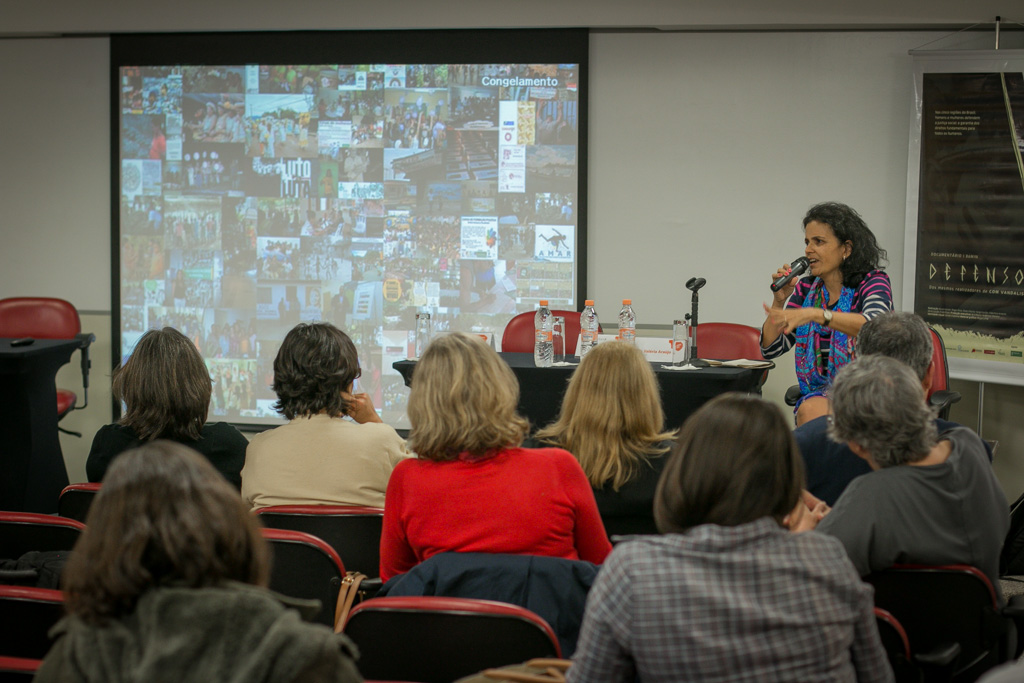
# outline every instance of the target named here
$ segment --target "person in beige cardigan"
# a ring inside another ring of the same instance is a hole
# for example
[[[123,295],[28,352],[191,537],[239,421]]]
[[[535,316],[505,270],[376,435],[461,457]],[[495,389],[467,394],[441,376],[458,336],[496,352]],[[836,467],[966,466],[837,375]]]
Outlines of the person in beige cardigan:
[[[383,506],[386,487],[394,466],[411,455],[395,430],[381,421],[368,395],[352,393],[353,383],[360,373],[356,347],[345,333],[329,323],[299,324],[287,334],[274,361],[274,390],[279,396],[274,408],[290,422],[255,436],[249,444],[242,473],[242,496],[252,508],[286,504]]]

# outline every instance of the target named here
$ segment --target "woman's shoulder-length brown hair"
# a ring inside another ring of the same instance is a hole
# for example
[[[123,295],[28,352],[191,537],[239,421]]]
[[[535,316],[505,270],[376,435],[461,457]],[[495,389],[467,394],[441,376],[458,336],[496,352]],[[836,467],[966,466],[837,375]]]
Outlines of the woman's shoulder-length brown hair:
[[[664,416],[658,383],[652,368],[638,348],[625,342],[609,342],[598,345],[584,357],[570,379],[557,421],[537,433],[536,438],[565,448],[577,457],[593,488],[600,488],[609,482],[615,491],[633,478],[647,457],[666,452],[665,442],[675,437],[675,432],[662,431]]]
[[[528,422],[516,413],[519,395],[518,382],[508,365],[479,337],[458,331],[433,339],[415,367],[407,411],[411,426],[408,446],[421,458],[437,461],[455,460],[462,451],[479,456],[498,449],[519,446],[528,429]]]
[[[654,513],[657,526],[662,533],[682,533],[696,526],[709,523],[725,526],[739,526],[769,516],[779,522],[796,506],[802,491],[804,480],[803,463],[789,425],[777,407],[756,397],[731,392],[712,399],[692,415],[684,425],[659,481],[655,496]]]
[[[183,441],[199,439],[207,417],[212,391],[212,381],[202,357],[192,342],[175,328],[167,327],[160,330],[150,330],[143,334],[126,362],[113,372],[112,392],[115,399],[124,402],[125,412],[118,423],[133,430],[139,440],[146,441],[160,437]]]
[[[86,530],[78,541],[63,574],[63,587],[68,612],[90,623],[101,623],[132,613],[142,593],[159,586],[207,587],[231,580],[263,586],[267,585],[270,555],[257,523],[238,495],[206,459],[188,447],[166,440],[157,440],[126,452],[114,460],[86,519]]]

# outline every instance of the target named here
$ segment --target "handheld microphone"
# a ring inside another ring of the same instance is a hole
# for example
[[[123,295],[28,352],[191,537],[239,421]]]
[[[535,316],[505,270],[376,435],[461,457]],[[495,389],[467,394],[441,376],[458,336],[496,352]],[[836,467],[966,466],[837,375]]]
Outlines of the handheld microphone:
[[[685,284],[686,287],[695,293],[701,288],[706,285],[706,279],[694,277],[689,279]]]
[[[770,287],[773,292],[780,290],[795,278],[803,274],[810,267],[809,260],[805,257],[800,257],[791,263],[791,269],[789,273],[775,280]]]

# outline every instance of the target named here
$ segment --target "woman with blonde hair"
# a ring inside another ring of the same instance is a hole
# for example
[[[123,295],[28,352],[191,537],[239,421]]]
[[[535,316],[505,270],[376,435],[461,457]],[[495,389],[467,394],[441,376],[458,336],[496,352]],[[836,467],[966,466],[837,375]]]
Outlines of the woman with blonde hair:
[[[536,440],[563,448],[572,453],[579,461],[594,491],[599,511],[609,534],[657,533],[652,508],[655,490],[665,459],[661,456],[669,450],[676,431],[662,431],[664,417],[657,380],[651,367],[639,349],[625,342],[610,342],[596,346],[583,359],[571,378],[557,421],[537,433]]]
[[[303,623],[296,611],[288,609],[289,601],[268,591],[269,550],[260,533],[259,525],[238,496],[204,458],[185,446],[159,439],[122,454],[114,463],[88,514],[87,525],[64,572],[63,585],[67,617],[53,629],[56,640],[34,679],[42,683],[115,683],[131,681],[168,682],[174,681],[321,682],[347,683],[362,680],[353,663],[354,648],[346,638],[322,626]]]
[[[571,454],[559,448],[525,449],[520,447],[529,423],[516,413],[519,393],[516,377],[495,351],[476,336],[454,333],[433,340],[416,366],[407,412],[411,423],[409,446],[419,457],[398,463],[387,487],[381,549],[381,578],[386,580],[441,552],[464,552],[538,555],[600,563],[611,550],[587,477]]]

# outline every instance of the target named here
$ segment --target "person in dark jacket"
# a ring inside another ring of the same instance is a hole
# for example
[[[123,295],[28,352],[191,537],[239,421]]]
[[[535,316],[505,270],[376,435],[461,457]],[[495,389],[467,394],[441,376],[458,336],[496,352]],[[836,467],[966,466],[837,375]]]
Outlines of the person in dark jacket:
[[[112,386],[113,398],[124,403],[125,411],[118,423],[103,426],[95,436],[85,465],[89,482],[101,482],[111,462],[123,452],[158,438],[179,442],[199,452],[238,490],[241,486],[241,474],[248,442],[240,432],[228,423],[206,423],[213,389],[210,376],[202,357],[192,341],[176,329],[167,326],[160,330],[151,330],[142,335],[128,360],[114,372]]]
[[[657,533],[653,515],[653,504],[655,489],[675,432],[662,430],[664,419],[658,384],[651,366],[637,347],[624,342],[608,342],[597,346],[585,356],[571,378],[557,420],[536,434],[535,440],[563,448],[573,454],[580,463],[594,491],[596,502],[607,532],[611,535],[646,533]]]
[[[270,555],[257,523],[237,494],[199,454],[177,443],[159,439],[117,457],[87,517],[87,526],[62,577],[67,615],[54,629],[56,640],[34,679],[41,683],[90,683],[210,681],[246,683],[327,682],[348,683],[362,680],[354,664],[355,648],[344,636],[322,626],[305,623],[267,588]]]

